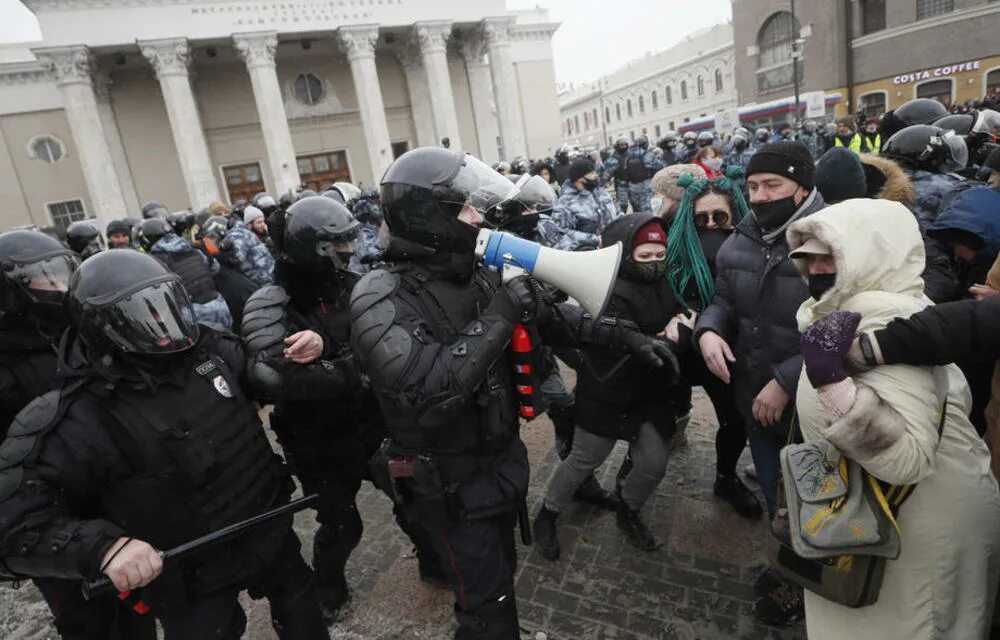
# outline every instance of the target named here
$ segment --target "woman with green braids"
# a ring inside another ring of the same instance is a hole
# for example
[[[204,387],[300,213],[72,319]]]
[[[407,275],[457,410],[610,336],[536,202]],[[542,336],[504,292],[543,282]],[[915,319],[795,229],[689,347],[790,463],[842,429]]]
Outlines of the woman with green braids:
[[[690,310],[685,319],[680,317],[667,328],[668,338],[690,342],[696,317],[711,301],[715,293],[715,259],[720,247],[731,234],[735,225],[749,213],[738,182],[744,173],[741,167],[730,167],[725,175],[711,180],[690,175],[681,176],[677,184],[685,190],[678,212],[669,231],[667,256],[669,280],[677,298]],[[690,388],[701,385],[712,402],[717,416],[719,427],[716,436],[717,474],[714,486],[715,495],[725,500],[741,515],[748,518],[759,518],[763,510],[754,495],[737,476],[736,467],[747,441],[743,420],[736,409],[732,389],[709,372],[697,350],[690,349],[680,358],[683,377],[681,392],[688,396],[678,398],[679,403],[690,402]]]

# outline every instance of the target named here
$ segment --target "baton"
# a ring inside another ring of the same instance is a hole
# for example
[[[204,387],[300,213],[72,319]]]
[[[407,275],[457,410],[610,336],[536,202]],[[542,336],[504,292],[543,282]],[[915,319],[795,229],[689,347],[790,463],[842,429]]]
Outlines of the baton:
[[[215,531],[172,548],[159,552],[160,557],[165,561],[180,558],[239,536],[246,531],[267,522],[278,518],[284,515],[300,511],[309,507],[318,500],[318,495],[311,494],[282,506],[239,522],[234,523]],[[113,592],[115,588],[111,580],[105,574],[95,578],[84,580],[82,584],[83,597],[88,600],[104,594]]]

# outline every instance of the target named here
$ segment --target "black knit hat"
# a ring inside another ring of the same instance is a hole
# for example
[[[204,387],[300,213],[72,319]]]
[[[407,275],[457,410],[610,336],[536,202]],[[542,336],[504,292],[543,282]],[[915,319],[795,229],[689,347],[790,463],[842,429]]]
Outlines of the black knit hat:
[[[106,235],[110,236],[118,233],[122,233],[127,235],[131,235],[131,227],[125,220],[113,220],[107,224]]]
[[[815,185],[826,203],[835,203],[850,199],[866,197],[867,189],[866,174],[859,158],[855,153],[844,147],[834,147],[827,151],[817,162],[815,172]]]
[[[799,142],[787,141],[779,141],[761,146],[753,155],[747,165],[747,178],[757,173],[771,173],[786,177],[796,182],[811,192],[815,185],[815,165],[808,148]]]
[[[579,157],[571,163],[569,174],[569,179],[571,183],[574,183],[582,177],[596,169],[594,162],[586,157]]]

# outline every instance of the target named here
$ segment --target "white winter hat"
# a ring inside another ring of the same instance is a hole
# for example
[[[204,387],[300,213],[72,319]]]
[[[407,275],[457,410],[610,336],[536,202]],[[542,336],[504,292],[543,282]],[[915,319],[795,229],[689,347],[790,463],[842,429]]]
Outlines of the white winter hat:
[[[263,212],[255,206],[250,205],[245,207],[243,214],[243,220],[245,224],[250,225],[255,220],[259,218],[262,219],[265,217]]]

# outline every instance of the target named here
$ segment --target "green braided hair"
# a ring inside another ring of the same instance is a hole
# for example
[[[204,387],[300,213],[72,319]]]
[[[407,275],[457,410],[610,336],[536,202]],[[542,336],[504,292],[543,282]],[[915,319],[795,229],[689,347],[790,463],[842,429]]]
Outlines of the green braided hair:
[[[737,224],[750,213],[738,181],[745,174],[741,166],[728,167],[726,174],[713,180],[695,178],[693,174],[683,174],[677,181],[678,186],[685,190],[678,212],[669,231],[667,255],[668,277],[677,300],[689,308],[684,299],[684,293],[693,278],[696,286],[699,300],[697,311],[703,310],[713,300],[715,289],[712,274],[704,254],[694,220],[695,202],[706,193],[717,193],[731,200],[733,224]]]

